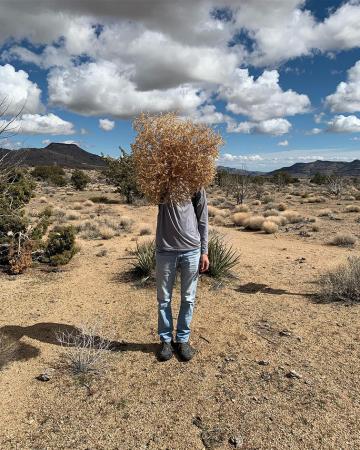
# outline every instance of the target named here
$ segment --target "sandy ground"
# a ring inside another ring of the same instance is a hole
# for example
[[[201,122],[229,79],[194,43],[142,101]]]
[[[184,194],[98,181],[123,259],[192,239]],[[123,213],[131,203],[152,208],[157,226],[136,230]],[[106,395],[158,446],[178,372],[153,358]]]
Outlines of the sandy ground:
[[[0,275],[0,332],[12,334],[19,347],[15,360],[4,367],[0,374],[0,393],[1,449],[144,449],[199,450],[205,448],[281,449],[322,449],[353,450],[360,448],[360,367],[359,356],[360,322],[358,306],[316,303],[311,296],[318,288],[315,281],[319,274],[345,260],[348,255],[360,254],[358,248],[352,250],[325,245],[323,235],[315,234],[308,240],[286,232],[275,235],[241,231],[234,228],[218,227],[240,254],[241,262],[234,271],[238,277],[219,290],[214,290],[205,277],[200,280],[193,324],[192,343],[199,352],[191,362],[183,363],[174,358],[166,363],[159,363],[153,355],[158,341],[156,333],[156,300],[154,287],[139,288],[123,276],[130,268],[129,249],[135,248],[134,233],[125,233],[110,240],[79,240],[82,249],[61,272],[47,272],[37,267],[20,276]],[[109,353],[107,368],[102,375],[84,380],[69,373],[59,363],[62,350],[53,335],[58,330],[71,329],[84,323],[100,323],[103,336],[123,344],[120,351]],[[112,211],[155,226],[156,209],[148,206],[138,207],[114,205]],[[50,382],[41,382],[34,377],[51,368]],[[323,229],[340,225],[324,218]],[[174,303],[175,316],[180,302],[177,288]],[[299,374],[301,378],[288,378],[290,370]],[[108,249],[105,257],[96,256],[102,248]],[[324,205],[305,205],[315,211]]]

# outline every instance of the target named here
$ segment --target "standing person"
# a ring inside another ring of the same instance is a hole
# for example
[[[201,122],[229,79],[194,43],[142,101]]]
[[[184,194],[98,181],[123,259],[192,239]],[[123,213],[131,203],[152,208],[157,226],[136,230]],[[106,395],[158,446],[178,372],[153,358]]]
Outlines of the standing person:
[[[179,204],[171,202],[166,202],[159,204],[156,234],[156,273],[158,312],[158,332],[161,342],[161,346],[158,356],[159,360],[166,361],[172,357],[175,349],[180,357],[183,361],[189,361],[194,356],[195,350],[189,345],[190,327],[194,308],[196,291],[199,273],[207,271],[209,267],[208,250],[208,212],[205,188],[201,188],[193,197],[186,202]],[[176,342],[173,341],[173,322],[171,302],[177,266],[180,266],[181,284],[181,303],[177,322],[176,335]]]

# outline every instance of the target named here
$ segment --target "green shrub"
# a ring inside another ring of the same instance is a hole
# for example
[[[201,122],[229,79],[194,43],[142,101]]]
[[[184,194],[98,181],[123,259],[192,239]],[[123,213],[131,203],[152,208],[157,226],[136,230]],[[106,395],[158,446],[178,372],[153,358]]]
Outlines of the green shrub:
[[[353,256],[348,258],[347,262],[338,266],[334,271],[329,271],[320,277],[318,281],[321,289],[319,295],[323,301],[341,301],[360,302],[360,256]]]
[[[141,244],[137,244],[135,252],[136,262],[133,266],[134,266],[134,271],[137,276],[145,278],[149,278],[154,274],[156,265],[155,248],[155,241],[149,241]]]
[[[68,263],[77,251],[77,247],[75,245],[75,238],[76,232],[74,226],[57,226],[50,232],[45,250],[45,259],[49,264],[57,266],[58,265],[63,265]]]
[[[218,280],[231,276],[231,269],[235,267],[238,263],[240,257],[235,250],[234,250],[224,242],[223,237],[217,233],[213,233],[210,237],[208,247],[208,255],[210,264],[209,269],[207,273],[209,276]]]
[[[84,171],[77,169],[72,173],[71,178],[71,182],[77,191],[78,190],[84,190],[89,182],[91,181],[91,179]]]
[[[34,168],[31,174],[35,179],[48,182],[57,186],[65,186],[67,183],[65,176],[66,175],[64,169],[58,166],[39,166]]]

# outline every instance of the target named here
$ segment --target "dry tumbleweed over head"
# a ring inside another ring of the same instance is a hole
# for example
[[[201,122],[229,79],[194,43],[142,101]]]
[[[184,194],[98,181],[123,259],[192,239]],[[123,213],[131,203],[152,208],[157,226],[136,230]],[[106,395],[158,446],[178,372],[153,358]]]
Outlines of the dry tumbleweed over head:
[[[223,143],[223,138],[210,127],[204,124],[196,124],[189,120],[183,120],[174,113],[168,113],[157,115],[141,114],[134,122],[133,126],[137,134],[135,141],[132,147],[138,186],[150,202],[157,204],[169,201],[180,203],[189,199],[199,188],[209,185],[214,178],[216,169],[215,160],[219,154],[219,148]]]

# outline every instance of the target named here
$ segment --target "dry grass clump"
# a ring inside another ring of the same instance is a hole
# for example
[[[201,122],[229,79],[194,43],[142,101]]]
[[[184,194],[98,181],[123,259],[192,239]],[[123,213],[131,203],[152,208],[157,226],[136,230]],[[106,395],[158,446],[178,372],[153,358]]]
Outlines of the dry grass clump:
[[[345,209],[345,212],[360,212],[360,206],[356,205],[347,205]]]
[[[249,216],[244,222],[244,226],[249,229],[254,231],[258,231],[262,229],[262,226],[265,220],[265,217],[260,215]]]
[[[332,214],[332,210],[330,208],[327,208],[323,209],[318,212],[318,216],[320,217],[324,217],[329,216]]]
[[[278,224],[270,220],[265,220],[262,225],[262,229],[265,233],[270,234],[276,233],[278,230],[279,229]]]
[[[301,222],[304,219],[302,215],[296,211],[290,210],[288,210],[283,212],[282,211],[281,215],[286,218],[287,222],[292,224]]]
[[[121,228],[126,231],[129,232],[131,231],[134,223],[134,220],[126,216],[122,216],[124,217],[121,217],[119,223]]]
[[[94,202],[89,199],[88,199],[84,201],[83,205],[86,207],[90,207],[94,206]]]
[[[263,214],[265,217],[271,216],[275,216],[279,215],[279,211],[275,209],[270,209],[266,210]]]
[[[39,200],[40,203],[47,203],[47,201],[48,201],[46,197],[42,196],[44,197],[40,197]]]
[[[249,206],[245,204],[239,204],[241,205],[236,205],[234,209],[236,213],[237,212],[248,212],[249,210]]]
[[[99,239],[101,236],[98,224],[94,222],[88,221],[81,223],[78,228],[80,235],[83,239],[90,239],[88,240],[95,239]]]
[[[250,216],[250,213],[240,212],[239,213],[235,213],[231,218],[233,222],[236,226],[243,226]]]
[[[262,198],[262,203],[266,204],[271,203],[275,202],[274,201],[274,198],[270,195],[264,195]]]
[[[137,181],[139,188],[145,195],[151,203],[157,204],[169,200],[180,203],[187,200],[202,186],[208,186],[212,181],[216,172],[215,160],[218,156],[220,147],[223,143],[222,137],[212,129],[204,124],[196,124],[189,120],[182,120],[173,113],[167,113],[158,115],[141,114],[134,122],[133,126],[137,134],[135,141],[131,146],[134,159]]]
[[[220,215],[216,215],[213,220],[213,223],[216,225],[220,226],[224,226],[226,223],[226,218],[224,216]]]
[[[75,210],[79,210],[83,209],[83,204],[82,204],[78,202],[77,202],[73,204],[72,209]]]
[[[99,228],[99,233],[101,238],[105,240],[108,240],[113,238],[116,234],[114,230],[110,227],[106,225],[100,225]]]
[[[253,202],[252,200],[252,205],[255,206],[260,206],[261,205],[261,201],[259,200],[254,200]]]
[[[336,235],[330,242],[331,245],[341,246],[346,247],[350,247],[356,244],[356,237],[349,233],[345,233],[341,232],[336,234]]]
[[[311,230],[314,232],[316,232],[320,231],[320,227],[319,224],[315,223],[311,226]]]
[[[74,211],[73,212],[69,212],[66,216],[66,219],[69,220],[80,220],[81,216],[80,214]]]
[[[211,217],[220,216],[225,217],[229,215],[229,211],[228,210],[224,210],[216,208],[210,205],[208,207],[208,213],[209,217]]]
[[[58,207],[55,207],[53,210],[53,216],[59,221],[61,221],[65,219],[66,217],[66,210],[62,208]]]
[[[139,234],[140,236],[151,235],[152,233],[152,229],[149,225],[145,224],[141,224],[139,228]]]
[[[279,205],[278,203],[277,209],[280,211],[285,211],[287,209],[287,205],[284,203],[280,203]]]
[[[360,302],[360,256],[352,256],[354,257],[349,257],[347,262],[338,266],[334,271],[329,271],[320,277],[319,282],[318,280],[321,289],[319,294],[321,299],[326,302],[331,301]]]
[[[326,197],[320,196],[312,196],[308,198],[307,199],[304,203],[322,203],[327,201]]]
[[[271,221],[275,223],[279,226],[282,226],[287,224],[287,220],[284,216],[278,215],[276,216],[268,216],[266,219],[266,220]]]

